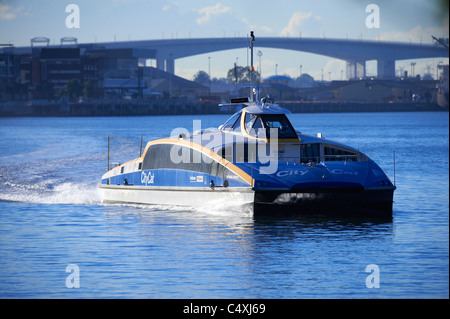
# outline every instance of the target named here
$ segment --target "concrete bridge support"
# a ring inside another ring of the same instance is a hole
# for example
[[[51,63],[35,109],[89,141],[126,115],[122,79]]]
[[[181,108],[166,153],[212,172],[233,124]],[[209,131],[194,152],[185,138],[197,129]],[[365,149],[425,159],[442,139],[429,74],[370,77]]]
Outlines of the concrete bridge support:
[[[347,61],[346,75],[348,80],[353,79],[355,79],[364,78],[366,74],[366,62],[364,61]]]
[[[156,67],[159,69],[169,73],[174,74],[175,68],[175,60],[172,55],[168,55],[170,56],[162,56],[157,58],[156,61]]]
[[[377,77],[379,78],[390,79],[395,78],[395,61],[393,60],[387,60],[389,61],[383,60],[377,60]]]
[[[156,60],[156,67],[161,70],[165,71],[165,59],[158,57]]]
[[[175,61],[173,57],[168,57],[170,58],[166,59],[166,69],[165,71],[169,73],[174,74],[175,68]]]

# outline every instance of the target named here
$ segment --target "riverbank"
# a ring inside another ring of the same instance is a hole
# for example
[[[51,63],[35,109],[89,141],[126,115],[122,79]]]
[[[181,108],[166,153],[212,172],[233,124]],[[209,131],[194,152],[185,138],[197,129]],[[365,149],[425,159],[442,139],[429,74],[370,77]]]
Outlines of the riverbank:
[[[450,108],[443,108],[436,104],[414,103],[411,102],[407,103],[378,103],[356,102],[329,102],[326,101],[322,102],[283,102],[279,105],[290,110],[294,113],[344,113],[367,112],[419,112],[442,111],[448,111]]]
[[[149,101],[137,100],[116,100],[112,101],[104,100],[92,102],[77,103],[35,102],[30,101],[26,102],[14,102],[0,103],[0,117],[65,117],[130,116],[169,115],[189,115],[233,113],[233,110],[223,111],[214,103],[204,103],[192,102],[180,99],[158,99]],[[341,113],[364,112],[383,112],[448,111],[448,107],[444,109],[436,104],[406,103],[375,103],[353,102],[307,102],[285,101],[278,104],[294,113]]]

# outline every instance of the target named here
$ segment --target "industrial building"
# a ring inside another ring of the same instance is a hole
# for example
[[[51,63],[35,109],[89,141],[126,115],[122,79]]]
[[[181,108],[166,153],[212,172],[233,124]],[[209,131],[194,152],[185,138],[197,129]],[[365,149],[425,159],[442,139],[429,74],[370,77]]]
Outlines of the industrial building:
[[[43,46],[33,46],[30,53],[15,54],[13,50],[4,49],[0,54],[0,101],[43,100],[53,100],[66,96],[71,100],[75,99],[67,90],[73,90],[76,97],[91,98],[121,98],[128,97],[137,98],[165,96],[182,96],[187,95],[196,97],[208,94],[208,88],[200,84],[192,82],[161,70],[152,67],[148,67],[142,62],[149,54],[148,49],[130,48],[107,49],[98,46],[62,45],[57,47]]]

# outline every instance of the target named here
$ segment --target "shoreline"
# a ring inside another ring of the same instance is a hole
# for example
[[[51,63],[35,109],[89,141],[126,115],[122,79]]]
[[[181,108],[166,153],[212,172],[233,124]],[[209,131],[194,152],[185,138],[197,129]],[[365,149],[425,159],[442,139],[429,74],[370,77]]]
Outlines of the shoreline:
[[[182,100],[177,100],[159,99],[161,100],[144,101],[140,100],[128,101],[109,101],[105,100],[92,102],[78,103],[56,103],[47,102],[33,103],[28,101],[16,102],[0,103],[0,117],[96,117],[119,116],[141,116],[164,115],[195,115],[218,114],[232,114],[238,109],[230,109],[226,111],[219,109],[218,105],[214,103],[195,103]],[[281,101],[278,104],[294,113],[357,113],[380,112],[449,112],[448,106],[444,108],[436,104],[412,103],[378,103],[356,102],[314,101],[301,102],[293,101]]]

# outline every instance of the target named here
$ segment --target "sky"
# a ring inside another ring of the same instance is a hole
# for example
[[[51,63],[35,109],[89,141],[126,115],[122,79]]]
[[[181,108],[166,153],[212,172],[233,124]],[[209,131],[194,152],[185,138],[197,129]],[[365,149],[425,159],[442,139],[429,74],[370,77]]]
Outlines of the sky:
[[[261,71],[263,78],[277,73],[297,78],[301,73],[307,73],[320,80],[323,68],[326,80],[341,80],[345,62],[327,57],[299,52],[257,47],[257,37],[310,37],[397,41],[419,43],[432,43],[431,35],[447,38],[449,25],[448,11],[444,12],[439,5],[441,0],[280,0],[272,1],[258,0],[70,0],[0,0],[0,43],[10,43],[16,46],[28,46],[32,37],[43,36],[49,38],[52,44],[58,44],[62,37],[76,37],[80,43],[157,39],[243,37],[254,31],[256,36],[255,51],[261,51]],[[190,80],[200,70],[211,73],[211,77],[226,77],[227,72],[237,60],[239,65],[247,65],[247,48],[200,55],[176,60],[175,73]],[[435,78],[438,62],[448,63],[448,59],[427,59],[397,62],[396,69],[410,70],[410,62],[416,62],[415,74],[424,74],[429,71]],[[70,4],[76,4],[80,10],[80,28],[66,28],[67,13],[65,8]],[[365,10],[369,4],[376,4],[379,9],[379,28],[367,28],[366,18],[373,13]],[[367,75],[376,75],[376,62],[367,62]],[[148,61],[148,65],[156,66],[154,61]]]

